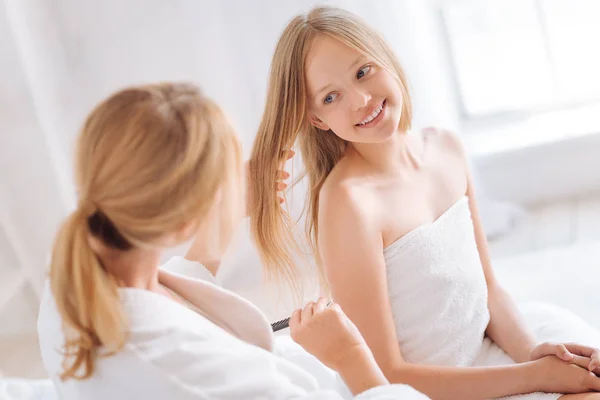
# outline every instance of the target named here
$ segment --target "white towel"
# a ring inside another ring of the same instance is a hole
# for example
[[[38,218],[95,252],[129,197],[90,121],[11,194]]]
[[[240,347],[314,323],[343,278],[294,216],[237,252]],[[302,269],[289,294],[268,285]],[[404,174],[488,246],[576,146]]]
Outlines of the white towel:
[[[487,287],[476,245],[467,197],[462,197],[433,223],[420,226],[396,241],[384,250],[389,295],[398,339],[403,356],[408,362],[422,364],[448,366],[470,366],[480,353],[485,331],[489,321],[489,312],[487,306]]]
[[[508,365],[516,363],[501,348],[484,336],[490,318],[487,306],[487,288],[476,244],[471,216],[467,197],[462,197],[434,222],[418,227],[389,246],[384,251],[390,300],[398,339],[403,356],[409,362],[420,364],[459,366],[481,366]],[[523,308],[526,320],[540,341],[573,341],[595,346],[600,344],[600,333],[570,312],[547,305],[534,305]],[[555,400],[561,396],[557,394],[534,393],[510,397],[511,400]]]

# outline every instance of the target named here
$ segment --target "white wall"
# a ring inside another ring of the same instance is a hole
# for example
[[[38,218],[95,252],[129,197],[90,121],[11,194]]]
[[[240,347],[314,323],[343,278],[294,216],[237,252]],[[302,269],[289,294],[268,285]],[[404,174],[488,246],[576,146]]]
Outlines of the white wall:
[[[280,32],[291,17],[299,12],[308,10],[316,1],[289,1],[265,0],[258,2],[239,0],[218,1],[176,0],[109,0],[85,2],[74,0],[5,0],[5,8],[0,9],[2,57],[0,80],[3,89],[0,94],[1,135],[3,212],[14,231],[17,241],[26,249],[22,262],[40,274],[36,277],[41,280],[52,237],[58,223],[75,204],[70,170],[74,139],[85,115],[94,104],[114,90],[129,84],[161,80],[189,80],[197,83],[226,110],[238,128],[246,154],[250,148],[262,110],[271,55]],[[435,13],[431,12],[428,2],[339,0],[324,2],[340,5],[361,15],[380,30],[390,41],[402,60],[409,75],[416,102],[415,125],[440,124],[455,127],[457,118],[449,94],[446,73],[441,64]],[[228,265],[252,266],[244,270],[249,280],[257,282],[260,277],[256,253],[242,232],[235,256]],[[231,270],[224,267],[224,279],[236,287]]]
[[[280,1],[276,0],[247,1],[243,0],[113,0],[91,1],[69,0],[6,0],[0,9],[0,128],[0,214],[14,237],[19,249],[18,266],[0,265],[0,282],[11,267],[23,268],[34,273],[33,298],[44,275],[46,257],[58,223],[74,205],[74,194],[70,179],[73,143],[82,120],[91,107],[108,94],[126,85],[159,80],[189,80],[197,83],[226,110],[237,127],[247,155],[262,112],[270,58],[279,34],[291,17],[318,2],[313,0]],[[384,34],[398,54],[407,72],[415,101],[415,126],[437,125],[459,129],[458,109],[452,90],[451,74],[445,57],[443,35],[433,2],[425,0],[337,0],[323,3],[340,5],[359,14]],[[240,238],[221,273],[226,285],[244,291],[239,279],[240,273],[247,282],[258,283],[260,278],[259,260],[246,235],[241,231]],[[271,311],[262,295],[265,291],[254,291],[255,298]],[[293,204],[297,208],[302,193],[298,193]]]
[[[12,240],[4,245],[14,253],[20,265],[9,265],[13,268],[38,269],[45,263],[45,254],[53,236],[60,214],[64,207],[57,186],[59,185],[53,162],[48,150],[47,138],[41,124],[35,103],[37,99],[32,95],[29,78],[23,66],[10,29],[8,17],[5,8],[0,8],[0,45],[2,61],[0,67],[0,153],[0,221]]]
[[[476,164],[479,172],[491,196],[497,199],[526,204],[531,204],[575,197],[600,191],[600,158],[597,153],[600,148],[600,132],[556,142],[551,142],[486,156],[477,159]]]

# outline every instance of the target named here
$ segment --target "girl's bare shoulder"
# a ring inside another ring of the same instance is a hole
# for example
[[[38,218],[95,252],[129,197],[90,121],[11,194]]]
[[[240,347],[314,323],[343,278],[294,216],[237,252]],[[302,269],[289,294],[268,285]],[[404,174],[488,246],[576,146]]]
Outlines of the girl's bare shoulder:
[[[420,130],[418,134],[423,141],[424,145],[433,149],[442,151],[446,153],[450,152],[462,158],[465,154],[464,148],[460,137],[452,131],[448,129],[437,127],[427,127]]]

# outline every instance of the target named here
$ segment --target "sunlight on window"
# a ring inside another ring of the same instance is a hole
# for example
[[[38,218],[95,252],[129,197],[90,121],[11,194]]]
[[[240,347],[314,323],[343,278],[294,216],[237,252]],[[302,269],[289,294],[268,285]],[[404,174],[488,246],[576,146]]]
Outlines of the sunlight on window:
[[[442,9],[458,88],[464,111],[465,117],[470,118],[510,112],[528,112],[560,108],[600,98],[600,54],[597,50],[600,37],[600,0],[482,0],[450,2]]]
[[[486,155],[548,143],[560,141],[566,139],[580,137],[598,133],[598,115],[600,115],[600,101],[567,109],[552,112],[532,114],[518,123],[503,125],[489,125],[484,129],[485,135],[466,135],[464,139],[471,153],[475,155]]]
[[[541,4],[552,58],[560,93],[567,98],[572,100],[591,98],[597,98],[600,93],[600,0],[544,0]]]

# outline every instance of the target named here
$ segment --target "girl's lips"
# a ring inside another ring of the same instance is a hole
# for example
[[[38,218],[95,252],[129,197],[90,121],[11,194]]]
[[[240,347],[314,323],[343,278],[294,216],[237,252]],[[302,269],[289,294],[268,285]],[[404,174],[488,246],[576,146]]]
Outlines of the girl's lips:
[[[359,124],[354,125],[359,128],[370,128],[376,126],[383,117],[386,111],[386,100],[384,100],[382,104],[382,109],[376,117],[371,121],[363,125]]]

